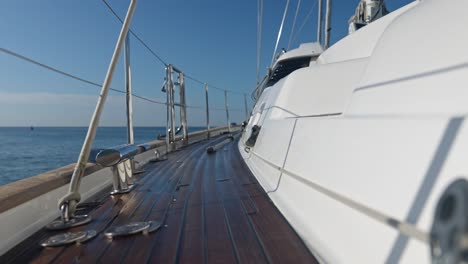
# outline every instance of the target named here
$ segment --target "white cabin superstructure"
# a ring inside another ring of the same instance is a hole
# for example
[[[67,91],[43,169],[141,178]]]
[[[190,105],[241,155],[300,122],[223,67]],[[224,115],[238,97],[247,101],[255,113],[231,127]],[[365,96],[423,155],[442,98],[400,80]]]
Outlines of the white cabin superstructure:
[[[251,117],[239,144],[239,148],[246,162],[268,195],[316,256],[324,263],[429,263],[431,259],[430,235],[437,204],[447,186],[459,178],[466,179],[468,174],[468,127],[465,121],[468,110],[468,37],[466,33],[468,2],[460,0],[424,0],[411,3],[354,32],[325,51],[310,66],[296,70],[264,90],[253,109]],[[436,16],[445,18],[434,23]],[[258,133],[252,137],[252,130]],[[280,59],[289,55],[285,53]]]

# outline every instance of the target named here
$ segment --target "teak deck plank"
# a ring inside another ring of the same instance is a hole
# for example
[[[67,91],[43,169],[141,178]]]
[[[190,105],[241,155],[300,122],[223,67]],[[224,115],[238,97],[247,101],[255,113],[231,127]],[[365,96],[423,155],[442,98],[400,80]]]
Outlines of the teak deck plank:
[[[211,144],[222,141],[223,136],[211,140],[197,143],[170,154],[167,161],[147,165],[145,174],[131,193],[105,199],[102,204],[91,212],[93,220],[89,225],[75,228],[70,231],[96,229],[100,235],[85,244],[65,247],[40,249],[38,254],[29,257],[30,262],[35,263],[197,263],[318,263],[299,237],[273,204],[246,166],[237,148],[237,141],[230,143],[215,153],[208,155],[205,150]],[[145,235],[141,234],[109,240],[103,234],[107,228],[133,222],[149,220],[159,221],[163,224],[158,231]],[[24,255],[17,259],[25,259]]]
[[[227,176],[232,180],[221,183],[219,189],[224,197],[224,205],[226,217],[230,224],[233,235],[233,240],[236,246],[240,262],[245,263],[267,263],[268,261],[265,255],[265,252],[257,238],[255,232],[249,222],[249,215],[252,210],[248,210],[243,206],[244,200],[250,200],[250,199],[242,188],[240,183],[236,178],[234,171],[227,161],[232,157],[228,151],[228,154],[224,155],[224,163]]]
[[[206,250],[206,259],[208,263],[212,263],[216,262],[221,263],[236,263],[237,258],[232,245],[232,238],[229,231],[228,226],[225,220],[224,211],[217,192],[217,178],[224,179],[224,173],[216,162],[217,157],[224,151],[220,150],[214,155],[209,155],[207,158],[207,169],[205,169],[204,178],[204,198],[205,216]]]

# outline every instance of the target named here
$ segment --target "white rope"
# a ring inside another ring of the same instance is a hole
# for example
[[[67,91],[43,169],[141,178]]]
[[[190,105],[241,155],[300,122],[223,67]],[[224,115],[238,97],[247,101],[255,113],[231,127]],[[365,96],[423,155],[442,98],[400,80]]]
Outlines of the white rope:
[[[291,30],[289,39],[287,49],[288,50],[290,49],[290,45],[291,45],[292,38],[294,31],[295,26],[298,15],[299,9],[300,9],[301,1],[302,0],[299,0],[297,6],[295,16],[293,21],[292,28]]]
[[[283,29],[284,23],[287,13],[290,1],[291,0],[287,0],[286,6],[284,12],[281,24],[278,34],[276,43],[275,48],[273,53],[271,65],[273,65],[275,58],[275,57],[277,50],[280,38],[281,38],[282,31]]]

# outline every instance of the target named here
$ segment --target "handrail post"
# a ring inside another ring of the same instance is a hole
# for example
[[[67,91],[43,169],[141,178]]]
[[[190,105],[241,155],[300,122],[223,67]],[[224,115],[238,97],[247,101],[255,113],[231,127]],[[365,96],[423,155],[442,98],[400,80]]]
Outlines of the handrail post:
[[[244,105],[246,118],[245,121],[248,121],[249,117],[248,109],[247,100],[247,96],[244,92],[243,97],[244,95]]]
[[[89,157],[92,145],[95,138],[96,132],[109,90],[110,86],[121,51],[129,30],[131,21],[136,7],[137,0],[131,0],[129,6],[128,10],[119,35],[112,58],[110,62],[102,88],[88,129],[87,134],[74,169],[69,187],[69,190],[67,194],[59,200],[58,204],[62,214],[62,227],[67,228],[91,221],[89,217],[84,221],[73,221],[72,225],[70,220],[76,217],[75,216],[76,206],[81,199],[79,191],[81,180],[84,174]]]
[[[127,35],[124,46],[124,52],[125,76],[126,98],[126,106],[127,128],[127,144],[134,144],[134,136],[133,115],[132,92],[131,62],[130,55],[130,37],[127,33]],[[128,179],[131,184],[132,180],[134,174],[138,172],[135,171],[135,162],[133,158],[132,158],[125,162],[128,169]]]
[[[168,122],[168,126],[166,130],[166,143],[169,147],[169,151],[173,151],[174,149],[175,135],[175,118],[174,97],[174,93],[173,70],[173,66],[169,64],[166,68],[166,83],[167,87],[166,91],[167,95],[167,106]]]
[[[224,93],[225,102],[226,118],[227,122],[228,132],[231,132],[231,127],[229,115],[228,103],[227,90],[225,90]]]
[[[125,76],[126,98],[126,106],[127,128],[127,143],[130,144],[134,144],[134,132],[133,128],[132,95],[132,83],[131,78],[130,55],[130,39],[128,35],[127,36],[125,42]]]
[[[206,118],[207,134],[207,138],[210,139],[210,131],[209,133],[210,128],[210,124],[209,109],[209,103],[208,86],[206,82],[204,85],[205,90],[205,94],[206,110]]]
[[[186,106],[185,85],[185,77],[183,72],[179,73],[179,77],[180,95],[180,106],[181,104],[180,111],[180,116],[182,129],[183,135],[183,144],[186,145],[188,144],[188,130],[187,123]]]

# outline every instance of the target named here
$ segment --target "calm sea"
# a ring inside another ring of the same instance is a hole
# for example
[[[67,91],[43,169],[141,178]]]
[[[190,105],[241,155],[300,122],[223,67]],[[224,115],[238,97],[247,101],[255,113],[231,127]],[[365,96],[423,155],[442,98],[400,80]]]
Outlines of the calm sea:
[[[33,176],[71,163],[76,162],[87,131],[87,127],[68,127],[64,128],[52,127],[35,127],[33,131],[30,127],[10,128],[0,127],[0,185],[4,185],[15,181]],[[126,127],[100,127],[97,132],[96,138],[93,145],[94,148],[101,148],[110,147],[126,143]],[[164,134],[165,127],[136,127],[134,131],[135,143],[143,143],[155,140],[158,134]],[[199,127],[193,127],[189,129],[189,132],[203,129]]]

